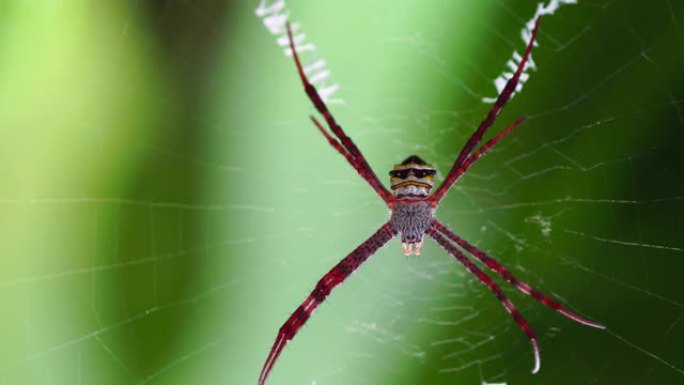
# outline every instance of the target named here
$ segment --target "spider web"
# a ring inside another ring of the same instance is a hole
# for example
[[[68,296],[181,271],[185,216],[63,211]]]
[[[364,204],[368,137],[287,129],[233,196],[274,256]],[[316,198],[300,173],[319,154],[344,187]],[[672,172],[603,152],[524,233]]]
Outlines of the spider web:
[[[258,2],[190,2],[162,0],[142,5],[127,2],[87,5],[72,1],[52,2],[42,7],[13,0],[0,7],[0,122],[4,126],[0,166],[5,184],[0,196],[3,256],[0,268],[1,338],[0,382],[12,384],[254,384],[279,326],[311,290],[320,277],[389,218],[375,194],[326,143],[306,117],[314,112],[300,87],[291,59],[285,57],[253,12]],[[429,239],[421,257],[404,257],[397,241],[391,241],[331,295],[282,353],[269,384],[678,384],[684,382],[684,258],[684,188],[682,146],[684,142],[684,8],[679,1],[580,1],[544,18],[534,56],[537,69],[496,121],[494,133],[524,113],[529,119],[458,181],[436,213],[452,230],[498,259],[519,278],[585,316],[608,326],[605,331],[591,329],[565,319],[495,277],[540,337],[542,372],[533,376],[530,343],[493,295]],[[494,80],[504,71],[513,51],[523,51],[520,31],[535,13],[536,4],[520,1],[289,2],[287,7],[325,60],[343,104],[331,109],[380,176],[408,155],[418,154],[444,173],[490,106],[481,100],[494,94]]]

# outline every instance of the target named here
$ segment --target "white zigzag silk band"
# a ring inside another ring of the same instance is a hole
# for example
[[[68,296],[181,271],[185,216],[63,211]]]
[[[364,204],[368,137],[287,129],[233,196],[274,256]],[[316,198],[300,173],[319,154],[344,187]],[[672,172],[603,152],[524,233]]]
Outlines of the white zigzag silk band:
[[[527,22],[521,32],[521,37],[525,45],[530,40],[536,19],[540,16],[545,15],[552,15],[560,6],[568,4],[576,4],[578,0],[550,0],[546,6],[544,3],[538,3],[537,9],[534,16]],[[494,80],[494,84],[499,95],[508,81],[513,75],[522,57],[517,51],[514,51],[511,59],[506,64],[510,72],[505,71],[498,77]],[[522,90],[524,83],[530,78],[529,70],[536,70],[536,66],[531,54],[521,76],[515,91],[511,97]],[[496,97],[483,97],[482,101],[490,104],[496,102]],[[537,41],[534,46],[538,46]]]
[[[320,96],[326,103],[337,104],[345,103],[340,99],[333,99],[333,95],[339,88],[339,84],[328,84],[331,72],[327,69],[325,60],[320,58],[313,43],[305,43],[306,35],[298,32],[300,24],[292,21],[291,26],[294,36],[294,40],[298,53],[305,55],[304,70],[310,81],[316,88]],[[262,19],[264,25],[271,34],[277,36],[276,41],[287,57],[292,55],[287,36],[286,27],[290,14],[286,7],[285,0],[277,0],[273,2],[266,0],[261,0],[255,11],[256,15]],[[554,14],[561,6],[569,4],[577,4],[577,0],[551,0],[546,4],[539,2],[534,16],[525,24],[520,33],[521,38],[525,44],[530,38],[536,19],[540,16]],[[499,95],[513,74],[522,57],[518,52],[514,51],[511,59],[506,63],[507,69],[493,81],[498,95]],[[529,72],[537,68],[531,55],[521,75],[518,86],[512,96],[520,92],[530,76]],[[496,97],[483,97],[482,101],[490,104],[495,102]]]
[[[328,79],[331,73],[325,66],[325,60],[319,57],[314,44],[310,43],[305,43],[306,35],[298,32],[300,24],[292,21],[290,24],[294,35],[293,38],[296,49],[300,56],[303,56],[304,71],[308,78],[311,84],[315,86],[320,96],[324,102],[334,104],[345,103],[341,100],[332,98],[333,94],[339,89],[339,84],[328,85]],[[266,0],[261,0],[259,5],[255,11],[256,15],[263,20],[263,24],[271,34],[277,36],[276,42],[281,47],[286,56],[291,56],[292,52],[290,48],[286,30],[286,24],[291,13],[286,8],[285,0],[280,0],[270,3]]]

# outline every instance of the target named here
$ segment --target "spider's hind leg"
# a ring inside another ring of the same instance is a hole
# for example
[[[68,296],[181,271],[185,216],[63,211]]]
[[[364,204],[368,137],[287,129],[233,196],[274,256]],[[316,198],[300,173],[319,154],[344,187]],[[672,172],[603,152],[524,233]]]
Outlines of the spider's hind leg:
[[[489,112],[476,130],[470,137],[460,152],[444,180],[430,198],[435,206],[438,204],[461,174],[459,171],[468,160],[477,144],[482,140],[483,136],[495,122],[496,118],[501,110],[507,103],[517,88],[519,80],[528,61],[537,36],[541,15],[536,20],[531,36],[523,56],[514,74],[508,81],[496,100]]]
[[[348,161],[386,203],[391,207],[394,202],[394,197],[380,181],[354,142],[346,134],[342,128],[337,122],[316,89],[311,83],[307,77],[301,63],[294,40],[289,22],[286,26],[290,46],[300,79],[304,87],[305,92],[316,109],[325,119],[328,127],[332,133],[337,139],[333,138],[316,120],[312,118],[314,123],[328,140],[330,144],[348,160]]]

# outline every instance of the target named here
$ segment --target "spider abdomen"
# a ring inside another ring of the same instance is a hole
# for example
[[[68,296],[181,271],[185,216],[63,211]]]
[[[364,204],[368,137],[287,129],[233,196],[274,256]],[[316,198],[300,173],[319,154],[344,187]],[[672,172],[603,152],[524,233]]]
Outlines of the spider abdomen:
[[[434,208],[426,201],[409,201],[407,202],[397,202],[392,211],[390,222],[394,230],[400,233],[403,248],[406,255],[414,254],[419,256],[422,246],[423,236],[429,229],[432,224]]]

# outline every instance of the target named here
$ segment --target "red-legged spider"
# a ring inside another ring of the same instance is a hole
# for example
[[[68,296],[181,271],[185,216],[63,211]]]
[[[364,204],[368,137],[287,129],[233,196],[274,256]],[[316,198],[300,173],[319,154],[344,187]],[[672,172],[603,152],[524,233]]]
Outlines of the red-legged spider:
[[[540,19],[537,18],[532,35],[516,71],[498,97],[489,113],[465,144],[443,182],[434,193],[429,194],[434,184],[435,168],[415,155],[408,158],[389,172],[393,195],[382,184],[357,147],[337,123],[317,92],[306,77],[296,50],[289,23],[287,29],[290,45],[298,72],[306,93],[318,111],[324,117],[333,136],[312,115],[311,119],[328,141],[357,171],[370,185],[387,205],[391,212],[391,218],[374,234],[343,259],[322,278],[310,294],[281,327],[263,367],[259,380],[259,385],[264,385],[273,366],[288,341],[292,339],[318,306],[329,295],[333,288],[340,284],[373,254],[397,234],[401,235],[403,251],[407,255],[420,255],[424,234],[430,236],[479,280],[493,292],[530,340],[534,355],[533,373],[539,372],[540,356],[536,335],[527,322],[497,284],[463,253],[456,245],[463,249],[525,294],[574,321],[591,327],[603,329],[602,325],[579,316],[517,278],[494,259],[457,235],[435,218],[434,213],[439,203],[454,183],[483,155],[516,127],[524,121],[525,117],[520,118],[473,152],[475,146],[479,143],[515,90],[536,39]]]

